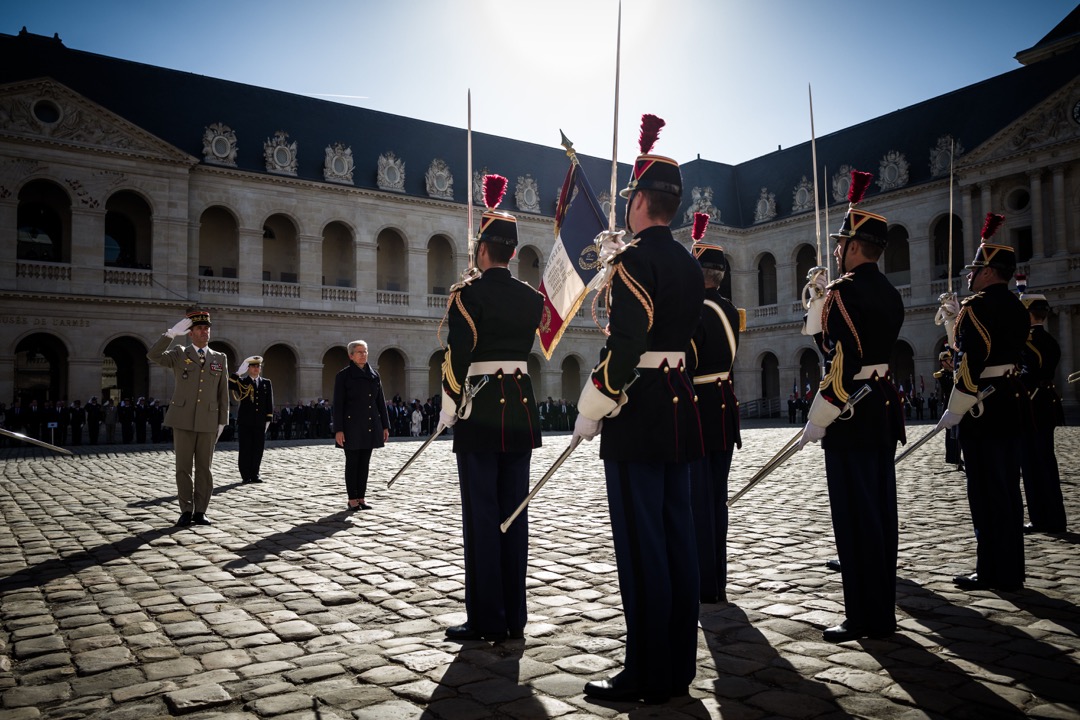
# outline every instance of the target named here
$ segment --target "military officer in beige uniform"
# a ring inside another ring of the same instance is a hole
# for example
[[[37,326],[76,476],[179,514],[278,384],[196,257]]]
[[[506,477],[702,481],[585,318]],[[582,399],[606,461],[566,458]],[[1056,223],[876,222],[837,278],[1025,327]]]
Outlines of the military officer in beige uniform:
[[[175,390],[163,424],[173,429],[178,499],[181,512],[177,525],[186,526],[191,524],[210,525],[205,516],[213,488],[211,465],[216,442],[228,420],[229,402],[227,356],[208,347],[211,323],[208,310],[191,310],[185,317],[161,336],[146,355],[150,360],[173,371],[175,380]],[[171,345],[174,339],[189,334],[191,345]]]

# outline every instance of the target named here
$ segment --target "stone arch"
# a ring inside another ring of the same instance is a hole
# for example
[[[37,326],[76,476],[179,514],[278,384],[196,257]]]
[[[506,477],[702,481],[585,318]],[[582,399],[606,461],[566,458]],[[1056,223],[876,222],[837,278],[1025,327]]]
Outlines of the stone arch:
[[[817,351],[811,348],[805,348],[799,353],[798,366],[798,393],[801,398],[807,394],[812,395],[816,393],[821,381],[822,369],[821,356]],[[809,385],[809,391],[806,390]]]
[[[279,405],[286,401],[293,401],[298,402],[315,398],[298,398],[298,383],[297,354],[293,348],[283,343],[277,343],[267,348],[262,354],[264,358],[262,376],[270,380],[273,384],[275,404]]]
[[[376,364],[376,369],[380,376],[385,397],[389,400],[395,396],[400,396],[404,399],[409,400],[406,372],[407,359],[405,354],[400,349],[389,347],[380,352]]]
[[[387,227],[378,233],[376,241],[376,282],[378,290],[397,292],[405,292],[409,291],[408,282],[407,243],[404,235],[398,229]]]
[[[517,271],[516,276],[521,280],[527,283],[535,289],[538,289],[543,275],[543,263],[540,252],[534,247],[529,245],[518,248],[516,259],[517,263]]]
[[[909,235],[907,229],[901,225],[897,224],[889,227],[887,233],[888,243],[883,254],[883,266],[885,275],[894,286],[903,286],[911,284],[911,271],[909,241]]]
[[[774,256],[767,252],[761,254],[756,262],[758,278],[758,306],[777,305],[777,285],[776,262]]]
[[[351,288],[356,288],[356,248],[355,235],[351,227],[340,221],[331,221],[322,230],[322,285]]]
[[[801,300],[803,289],[806,284],[809,271],[814,267],[818,265],[817,260],[817,252],[815,246],[803,243],[799,246],[794,254],[795,272],[794,282],[793,286],[795,290],[795,300]]]
[[[274,213],[263,222],[262,242],[263,246],[262,261],[263,259],[262,278],[264,282],[298,283],[298,255],[298,226],[294,219],[283,213]]]
[[[333,399],[334,387],[337,374],[351,362],[348,355],[347,344],[339,344],[330,347],[324,353],[322,357],[323,368],[322,373],[321,392],[323,397]]]
[[[205,209],[200,216],[199,231],[199,271],[201,275],[216,275],[227,278],[236,278],[239,261],[239,220],[232,210],[221,205],[214,205]]]
[[[59,185],[51,180],[35,179],[25,184],[18,193],[16,259],[37,262],[71,263],[72,210],[70,195]]]
[[[112,399],[117,403],[122,399],[134,399],[138,397],[149,397],[150,363],[146,356],[148,348],[142,338],[123,334],[112,338],[101,350],[101,400]]]
[[[69,350],[65,342],[60,336],[46,332],[35,332],[27,335],[20,339],[15,346],[14,371],[14,398],[20,400],[23,406],[28,408],[33,399],[41,404],[66,398],[68,389],[69,361]]]
[[[106,202],[104,249],[104,266],[111,267],[152,269],[153,211],[150,204],[141,194],[131,190],[122,190],[112,194]]]
[[[442,364],[445,352],[444,350],[440,349],[433,352],[429,358],[428,363],[428,397],[441,395],[442,389]]]
[[[427,289],[430,294],[437,295],[448,295],[450,287],[455,283],[456,267],[453,241],[446,234],[436,234],[429,239],[427,249]]]
[[[770,410],[770,414],[778,413],[780,393],[780,384],[779,363],[778,359],[774,353],[767,351],[761,354],[759,363],[761,396],[767,402],[770,409],[775,403],[776,411]]]
[[[908,342],[902,339],[897,339],[892,351],[889,364],[894,383],[898,388],[903,387],[906,392],[910,392],[913,384],[917,381],[915,374],[914,350]]]
[[[582,370],[584,366],[580,357],[575,354],[565,356],[561,364],[561,381],[560,386],[561,398],[573,403],[577,402],[583,382]]]

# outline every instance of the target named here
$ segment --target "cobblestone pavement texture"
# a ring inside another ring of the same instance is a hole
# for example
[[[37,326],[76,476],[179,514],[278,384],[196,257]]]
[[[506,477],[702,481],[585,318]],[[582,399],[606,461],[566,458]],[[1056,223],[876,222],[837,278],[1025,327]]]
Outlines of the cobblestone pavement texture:
[[[73,458],[34,449],[0,450],[0,718],[97,718],[147,720],[154,717],[403,720],[410,718],[771,718],[1080,717],[1080,560],[1077,533],[1026,535],[1028,583],[1022,592],[957,591],[950,578],[973,569],[975,548],[962,475],[942,465],[943,445],[933,440],[899,467],[900,546],[897,602],[901,630],[894,638],[827,644],[820,631],[843,618],[841,578],[823,567],[834,552],[821,449],[813,445],[748,493],[731,511],[729,604],[701,606],[697,677],[688,696],[660,706],[594,702],[582,696],[583,684],[620,668],[625,634],[597,445],[583,445],[537,497],[529,512],[531,542],[527,639],[496,644],[446,642],[443,629],[465,620],[458,492],[450,441],[439,440],[389,492],[384,484],[420,443],[395,441],[375,453],[367,512],[345,513],[342,454],[329,445],[271,444],[265,455],[262,485],[238,484],[235,443],[223,444],[215,458],[216,487],[207,527],[178,528],[170,449],[84,448]],[[748,429],[734,463],[730,491],[738,489],[795,431],[785,426]],[[1080,429],[1063,427],[1056,436],[1068,511],[1077,524]],[[550,435],[533,459],[533,479],[538,478],[570,438]],[[909,428],[915,438],[931,426]]]

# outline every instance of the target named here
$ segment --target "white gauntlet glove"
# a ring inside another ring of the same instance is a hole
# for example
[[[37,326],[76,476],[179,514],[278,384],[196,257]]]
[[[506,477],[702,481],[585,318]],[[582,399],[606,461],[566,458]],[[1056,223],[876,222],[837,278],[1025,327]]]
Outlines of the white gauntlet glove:
[[[937,311],[935,318],[935,325],[945,325],[950,346],[955,345],[955,324],[960,309],[958,300],[954,293],[944,293],[939,296],[940,306]]]
[[[813,268],[808,275],[808,281],[803,290],[804,304],[807,310],[806,320],[801,332],[804,336],[812,336],[822,332],[821,322],[827,284],[826,270],[822,268]]]
[[[597,436],[601,432],[602,424],[602,420],[593,420],[587,417],[583,414],[579,414],[576,419],[572,439],[572,443],[577,436],[586,441],[590,441]]]
[[[439,419],[439,424],[448,428],[453,426],[458,421],[458,416],[454,413],[440,408]]]
[[[249,368],[249,363],[245,359],[238,368],[235,375],[242,376],[246,373]]]
[[[167,330],[165,334],[170,338],[174,338],[178,336],[187,334],[192,326],[192,320],[185,316],[181,321],[177,322],[174,326]]]

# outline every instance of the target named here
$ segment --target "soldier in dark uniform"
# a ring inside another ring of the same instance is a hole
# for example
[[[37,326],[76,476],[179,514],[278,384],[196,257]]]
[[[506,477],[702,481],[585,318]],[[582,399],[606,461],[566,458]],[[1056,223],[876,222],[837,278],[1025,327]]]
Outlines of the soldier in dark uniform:
[[[152,443],[159,443],[162,439],[162,426],[164,419],[164,410],[161,406],[159,401],[155,399],[151,399],[148,405],[147,415],[151,433],[150,438]]]
[[[939,383],[942,401],[947,404],[954,383],[953,378],[954,367],[953,362],[953,352],[948,348],[939,354],[938,358],[941,369],[934,374]],[[945,459],[946,464],[955,465],[958,471],[963,471],[963,465],[958,437],[958,428],[954,428],[944,431]]]
[[[964,458],[969,504],[977,540],[976,572],[955,577],[953,582],[963,589],[1020,590],[1024,580],[1023,506],[1020,487],[1020,440],[1030,408],[1017,368],[1029,331],[1028,313],[1018,298],[1009,290],[1008,285],[1016,266],[1013,248],[986,242],[1005,218],[989,212],[982,233],[982,239],[968,272],[968,285],[974,294],[964,299],[956,324],[957,349],[955,383],[939,428],[959,427],[959,439]]]
[[[610,333],[578,401],[574,435],[588,440],[600,433],[600,456],[604,462],[610,519],[627,630],[624,669],[612,678],[586,683],[585,695],[602,700],[659,702],[685,694],[696,672],[699,581],[690,494],[690,464],[705,455],[694,387],[686,366],[686,356],[702,313],[705,291],[701,266],[674,238],[669,225],[679,209],[682,193],[682,176],[676,161],[649,152],[664,121],[647,114],[643,119],[639,149],[629,186],[620,193],[627,198],[625,225],[634,238],[608,259],[607,303]]]
[[[880,271],[877,262],[888,243],[887,219],[856,207],[873,176],[853,170],[848,211],[838,232],[830,236],[836,240],[834,253],[841,276],[828,285],[824,298],[812,301],[806,320],[806,334],[814,335],[826,359],[825,374],[809,411],[800,446],[823,439],[831,513],[843,585],[846,618],[840,625],[824,630],[825,641],[841,642],[862,637],[884,637],[896,632],[895,597],[898,539],[898,521],[894,459],[897,441],[905,442],[901,402],[890,376],[888,363],[905,317],[902,297]],[[866,386],[870,392],[855,405],[848,406],[849,398]]]
[[[139,397],[136,402],[133,413],[135,428],[136,443],[140,444],[145,444],[146,440],[146,433],[149,415],[145,397]]]
[[[1021,378],[1030,395],[1035,429],[1022,437],[1021,469],[1030,522],[1024,528],[1025,532],[1066,532],[1067,525],[1054,444],[1054,428],[1065,423],[1061,399],[1056,389],[1054,378],[1061,355],[1060,344],[1045,330],[1045,323],[1051,309],[1045,295],[1028,292],[1024,276],[1018,276],[1019,298],[1027,309],[1031,325],[1028,338],[1021,354]]]
[[[527,362],[543,312],[543,296],[524,282],[513,277],[507,267],[518,244],[516,218],[496,209],[505,191],[506,179],[492,174],[484,177],[485,210],[476,241],[476,265],[481,275],[469,275],[452,290],[448,318],[448,340],[442,366],[442,396],[440,424],[454,427],[453,449],[456,454],[461,495],[464,550],[466,623],[446,629],[449,640],[499,640],[523,637],[526,620],[525,588],[528,548],[528,519],[525,511],[502,534],[499,523],[511,514],[527,494],[531,451],[541,445],[541,427]]]
[[[238,403],[237,420],[238,446],[238,469],[243,483],[262,483],[260,470],[264,449],[266,432],[273,417],[273,391],[271,381],[261,377],[262,357],[255,355],[245,359],[229,380],[234,400]]]
[[[738,402],[735,395],[732,373],[741,327],[739,312],[731,302],[720,295],[719,287],[728,268],[723,246],[703,239],[709,216],[695,212],[692,238],[696,241],[691,251],[703,269],[705,289],[704,305],[688,358],[688,365],[693,375],[705,447],[705,456],[691,464],[691,492],[700,579],[700,597],[702,603],[726,602],[728,507],[728,480],[734,447],[741,447]]]
[[[173,429],[178,497],[181,512],[177,526],[211,525],[205,515],[213,490],[212,462],[215,445],[228,421],[229,406],[227,356],[208,347],[211,325],[209,311],[192,309],[186,316],[163,334],[148,351],[147,356],[151,361],[173,371],[175,383],[174,394],[165,418],[165,424]],[[189,334],[192,344],[170,346],[174,338]]]
[[[103,410],[98,400],[98,396],[93,396],[85,407],[86,412],[89,441],[90,444],[97,444],[99,440],[100,428],[103,417]]]
[[[82,435],[83,427],[86,422],[86,411],[83,409],[79,400],[75,400],[70,410],[70,417],[71,439],[72,445],[82,445]]]

